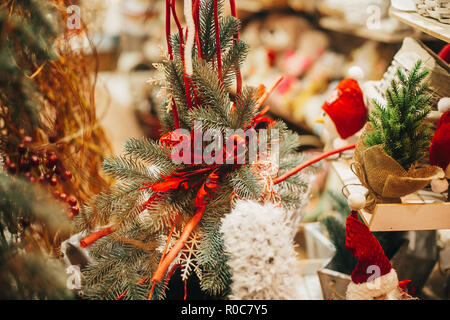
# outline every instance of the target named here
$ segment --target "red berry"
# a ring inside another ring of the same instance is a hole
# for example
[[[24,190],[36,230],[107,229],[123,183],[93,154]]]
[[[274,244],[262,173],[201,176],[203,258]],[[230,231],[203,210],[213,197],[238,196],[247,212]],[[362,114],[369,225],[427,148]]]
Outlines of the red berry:
[[[38,182],[43,184],[44,182],[45,184],[45,180],[44,176],[40,176],[38,179]]]
[[[32,155],[30,158],[32,166],[33,165],[39,165],[39,157],[37,155]]]
[[[25,144],[21,143],[23,144],[19,144],[18,146],[18,150],[20,154],[24,154],[26,150]]]
[[[75,216],[79,214],[80,209],[77,207],[73,206],[71,209],[72,212]]]
[[[63,176],[64,178],[64,180],[70,180],[72,177],[72,173],[69,171],[65,171]]]
[[[25,174],[24,172],[24,177],[28,179],[32,178],[31,177],[31,173],[30,172],[26,172]]]
[[[77,199],[74,197],[69,197],[71,198],[67,198],[69,199],[67,200],[70,206],[71,205],[72,207],[76,206],[77,202]]]
[[[37,180],[33,177],[30,177],[29,180],[32,184],[33,183]]]
[[[61,193],[61,192],[57,190],[53,192],[54,197],[59,198]]]
[[[15,173],[17,170],[17,164],[15,163],[10,163],[8,167],[8,171],[11,173]]]
[[[51,186],[56,186],[58,182],[56,178],[57,177],[52,177],[50,181]]]
[[[67,199],[67,194],[63,193],[60,194],[60,199],[64,201]]]
[[[57,161],[57,159],[56,155],[53,154],[48,157],[49,158],[45,161],[45,165],[47,168],[51,168],[54,167]]]

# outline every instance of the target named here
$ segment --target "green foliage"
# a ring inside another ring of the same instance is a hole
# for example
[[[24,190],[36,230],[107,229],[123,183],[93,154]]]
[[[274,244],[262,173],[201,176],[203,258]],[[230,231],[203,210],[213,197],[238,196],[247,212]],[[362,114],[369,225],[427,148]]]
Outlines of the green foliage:
[[[399,68],[396,75],[399,80],[393,79],[391,83],[391,87],[386,90],[386,106],[383,106],[374,99],[375,108],[369,116],[369,121],[372,126],[372,130],[367,133],[364,142],[368,147],[381,144],[383,145],[385,152],[397,161],[407,170],[426,155],[431,140],[430,125],[424,122],[431,109],[429,104],[431,97],[426,91],[428,87],[428,83],[423,81],[430,71],[421,71],[422,62],[419,60],[415,65],[412,71],[406,76]]]
[[[9,3],[5,2],[0,7],[0,100],[5,107],[1,112],[0,116],[16,127],[22,128],[28,131],[39,125],[39,108],[36,102],[39,96],[33,84],[33,80],[29,78],[42,64],[56,58],[52,45],[52,39],[56,36],[60,26],[56,21],[56,12],[49,3],[35,0],[19,0],[10,5],[14,10],[10,10]]]
[[[20,178],[11,177],[3,173],[0,173],[0,295],[0,299],[68,299],[73,298],[73,293],[66,288],[67,276],[61,262],[50,257],[47,253],[40,250],[39,241],[43,241],[35,232],[36,228],[41,230],[41,235],[47,232],[68,230],[70,226],[63,207],[50,198],[47,192],[32,184]]]

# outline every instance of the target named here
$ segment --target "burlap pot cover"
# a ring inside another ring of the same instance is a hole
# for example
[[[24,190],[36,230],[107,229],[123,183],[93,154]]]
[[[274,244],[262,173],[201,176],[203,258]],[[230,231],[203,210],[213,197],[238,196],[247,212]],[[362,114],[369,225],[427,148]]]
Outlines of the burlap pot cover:
[[[369,190],[369,194],[368,201],[371,197],[374,201],[369,201],[366,208],[371,212],[374,208],[376,203],[384,202],[386,203],[399,202],[399,198],[422,189],[434,179],[439,179],[444,177],[444,172],[440,167],[427,165],[419,168],[411,168],[407,171],[394,159],[385,152],[382,145],[378,145],[367,148],[362,139],[357,143],[354,155],[354,163],[352,163],[352,168],[364,187]]]

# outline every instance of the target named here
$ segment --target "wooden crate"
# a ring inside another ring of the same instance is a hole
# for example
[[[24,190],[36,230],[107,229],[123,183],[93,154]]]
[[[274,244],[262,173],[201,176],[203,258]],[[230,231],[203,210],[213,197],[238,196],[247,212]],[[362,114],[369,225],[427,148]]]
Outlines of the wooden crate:
[[[350,275],[346,274],[333,270],[331,258],[326,261],[323,267],[319,268],[317,272],[318,274],[324,300],[332,299],[337,300],[345,300],[346,293],[347,287],[351,281]]]

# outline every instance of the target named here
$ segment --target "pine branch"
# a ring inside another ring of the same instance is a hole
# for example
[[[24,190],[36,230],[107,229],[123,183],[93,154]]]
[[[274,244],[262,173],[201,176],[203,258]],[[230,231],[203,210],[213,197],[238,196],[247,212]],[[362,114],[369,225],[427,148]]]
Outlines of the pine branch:
[[[372,125],[372,130],[368,132],[365,138],[365,144],[368,146],[382,144],[386,153],[395,159],[407,170],[424,156],[429,145],[431,137],[430,128],[424,121],[431,110],[431,108],[428,104],[431,98],[426,92],[428,88],[428,83],[422,83],[429,73],[429,70],[422,71],[420,70],[422,62],[419,60],[415,65],[409,75],[404,74],[399,68],[397,72],[398,83],[393,79],[391,83],[391,87],[386,90],[386,100],[387,104],[385,107],[376,101],[374,101],[375,108],[369,116],[369,121]]]

